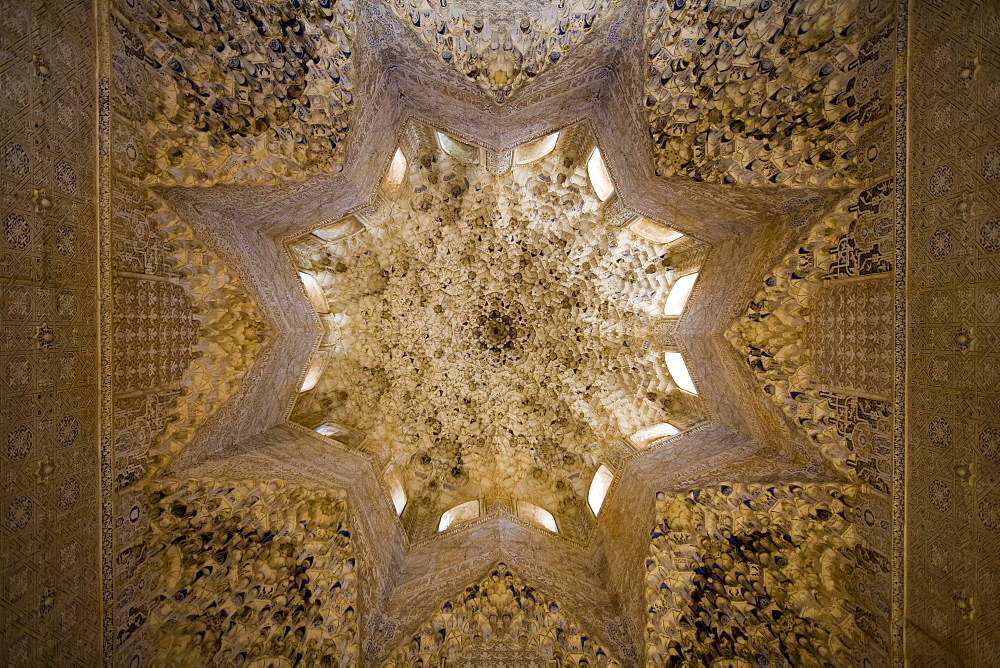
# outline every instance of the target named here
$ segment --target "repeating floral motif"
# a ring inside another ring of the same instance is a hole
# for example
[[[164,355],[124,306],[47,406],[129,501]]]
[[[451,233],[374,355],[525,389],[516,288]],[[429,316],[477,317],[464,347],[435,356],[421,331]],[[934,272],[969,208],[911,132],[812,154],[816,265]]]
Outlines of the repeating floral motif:
[[[16,213],[9,213],[4,220],[4,237],[7,243],[12,247],[16,249],[22,249],[28,246],[31,241],[31,228],[24,216]]]
[[[422,89],[456,100],[501,71],[515,87],[531,63],[550,68],[552,47],[527,54],[511,69],[506,41],[473,37],[490,64],[454,86],[425,75],[422,62],[397,76],[355,72],[353,6],[300,3],[310,20],[290,24],[287,3],[235,2],[215,7],[227,22],[203,22],[209,3],[115,3],[109,65],[115,102],[99,127],[112,133],[114,233],[109,240],[119,283],[162,277],[162,291],[189,299],[194,319],[177,318],[205,349],[135,374],[139,386],[115,398],[114,446],[103,450],[114,494],[101,519],[96,509],[96,280],[94,106],[110,93],[94,72],[93,6],[0,0],[0,107],[5,123],[0,142],[0,395],[0,552],[4,657],[16,665],[98,663],[97,522],[115,538],[104,562],[117,590],[104,607],[114,623],[104,659],[128,665],[150,637],[150,615],[183,632],[184,650],[203,662],[244,642],[260,660],[361,656],[343,598],[336,598],[332,650],[326,652],[305,620],[278,643],[275,632],[255,646],[244,627],[233,626],[225,647],[205,641],[222,627],[200,605],[202,592],[223,590],[216,556],[177,562],[190,587],[180,602],[163,586],[151,607],[150,515],[166,545],[173,520],[205,519],[195,511],[180,518],[136,483],[174,461],[199,434],[220,435],[210,416],[246,383],[266,395],[274,380],[251,369],[267,358],[267,326],[251,303],[258,293],[226,284],[223,262],[205,261],[204,243],[140,186],[265,182],[340,171],[358,92],[396,81],[411,98]],[[913,142],[892,134],[893,74],[903,70],[906,29],[897,33],[890,3],[759,2],[736,9],[678,2],[639,8],[648,29],[645,96],[622,107],[645,104],[659,173],[732,185],[850,186],[820,249],[807,247],[815,220],[800,218],[804,253],[779,267],[763,297],[786,303],[775,350],[747,346],[746,358],[791,423],[802,427],[846,476],[864,485],[851,500],[852,525],[845,534],[813,534],[817,541],[845,544],[827,563],[854,563],[837,596],[853,601],[857,633],[831,633],[813,603],[774,595],[789,565],[765,564],[766,610],[752,640],[775,663],[824,656],[888,663],[888,579],[898,576],[888,554],[894,473],[888,464],[901,403],[883,377],[885,322],[849,327],[829,312],[884,301],[889,273],[902,275],[899,201],[909,195],[909,308],[908,479],[909,654],[926,663],[982,663],[996,656],[1000,569],[989,546],[1000,530],[995,397],[1000,291],[996,287],[998,155],[994,117],[1000,101],[996,69],[1000,17],[991,3],[911,2],[910,90]],[[751,562],[773,552],[755,530],[724,544],[700,517],[696,497],[662,514],[665,525],[697,536],[699,558]],[[734,655],[742,640],[701,615],[720,600],[715,573],[693,573],[690,597],[671,601],[691,626],[671,630],[678,638],[701,634]],[[569,61],[554,76],[579,77],[580,103],[563,99],[570,86],[538,88],[537,98],[571,119],[605,92],[616,73]],[[276,499],[265,514],[290,532],[254,548],[279,553],[311,531],[290,520],[299,492],[273,493],[254,481],[251,495]],[[368,48],[402,38],[390,7],[374,3],[357,24]],[[213,201],[243,202],[261,218],[284,209],[307,213],[316,203],[291,186],[264,206],[246,202],[248,191]],[[594,26],[613,24],[608,43],[624,50],[642,21],[600,16]],[[253,575],[304,600],[302,572]],[[228,210],[210,237],[224,249],[258,247],[226,236],[236,229]],[[745,512],[703,491],[712,521]],[[658,658],[697,655],[688,645],[653,639]],[[909,151],[912,182],[890,178],[895,156]],[[486,351],[507,354],[484,322]],[[748,109],[743,127],[714,112]],[[738,32],[755,30],[776,38],[756,45]],[[229,482],[170,498],[203,498]],[[173,261],[210,269],[184,276]],[[540,113],[528,123],[542,131],[552,120]],[[132,396],[160,378],[170,387]],[[280,625],[269,608],[254,624]],[[271,411],[248,401],[237,414]],[[150,340],[150,347],[174,355],[166,340]],[[519,647],[502,655],[513,663],[525,658]],[[754,69],[745,92],[734,80]],[[477,35],[474,15],[457,21]],[[806,282],[790,275],[812,263]],[[511,100],[510,118],[529,108]],[[192,555],[198,541],[187,535],[183,547]],[[807,527],[820,521],[790,512]],[[735,14],[752,7],[747,26]],[[442,32],[419,37],[439,45]],[[378,143],[360,134],[365,152]],[[647,593],[663,596],[660,578]],[[806,580],[824,570],[802,567]],[[803,300],[792,293],[817,289]]]

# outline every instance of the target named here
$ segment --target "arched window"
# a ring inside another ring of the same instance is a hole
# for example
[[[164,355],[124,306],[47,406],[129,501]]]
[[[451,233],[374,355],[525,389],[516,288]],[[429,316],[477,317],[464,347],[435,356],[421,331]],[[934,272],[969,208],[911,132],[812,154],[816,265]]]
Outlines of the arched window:
[[[364,229],[363,224],[357,219],[353,217],[348,217],[330,226],[312,231],[314,235],[326,241],[334,241],[348,237]]]
[[[558,533],[557,525],[553,516],[550,512],[536,505],[527,502],[517,501],[517,511],[518,517],[524,521],[536,524],[554,533]]]
[[[692,291],[698,276],[697,272],[680,277],[676,280],[667,296],[666,303],[664,309],[664,315],[680,315],[682,312]]]
[[[310,274],[303,272],[299,272],[299,277],[303,284],[305,291],[310,303],[317,312],[323,313],[328,311],[328,302],[322,289],[315,277]]]
[[[382,191],[387,195],[393,193],[402,182],[406,173],[407,161],[401,150],[398,147],[395,152],[386,175],[382,182],[381,187]]]
[[[591,483],[588,495],[588,502],[595,516],[598,515],[608,490],[614,477],[612,472],[603,463],[597,470]]]
[[[672,424],[664,422],[643,429],[633,434],[630,439],[636,447],[640,448],[645,447],[657,440],[664,437],[679,434],[680,430]]]
[[[383,477],[389,491],[397,515],[401,515],[407,503],[406,493],[398,474],[395,469],[391,468],[386,471]]]
[[[309,367],[299,391],[305,392],[315,387],[321,377],[326,365],[326,356],[321,353],[317,353],[314,357]]]
[[[441,132],[436,133],[440,147],[448,154],[464,162],[473,163],[478,162],[479,150],[477,147],[453,138]]]
[[[442,532],[457,524],[473,520],[479,517],[480,513],[480,505],[478,500],[474,500],[457,505],[442,514],[438,531]]]
[[[364,435],[356,431],[336,422],[327,422],[315,427],[314,431],[322,435],[340,442],[350,447],[358,447],[364,439]]]
[[[588,174],[591,184],[599,198],[603,201],[607,200],[614,192],[614,186],[609,172],[605,164],[601,155],[600,148],[595,148],[588,161],[587,166]]]
[[[674,381],[679,388],[692,394],[698,394],[683,358],[680,352],[665,352],[665,361],[668,369]]]
[[[560,133],[557,131],[518,147],[515,151],[515,162],[518,164],[526,164],[541,159],[552,151],[556,145]]]
[[[637,235],[654,242],[665,244],[677,240],[685,235],[669,227],[639,216],[628,228]]]

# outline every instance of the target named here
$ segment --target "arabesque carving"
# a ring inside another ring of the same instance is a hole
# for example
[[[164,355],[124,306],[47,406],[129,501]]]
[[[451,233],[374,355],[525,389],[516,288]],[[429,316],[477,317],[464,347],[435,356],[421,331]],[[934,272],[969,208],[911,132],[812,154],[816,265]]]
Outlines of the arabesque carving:
[[[998,569],[988,538],[1000,531],[995,398],[998,253],[996,109],[1000,14],[994,4],[879,0],[497,0],[0,0],[0,472],[0,655],[10,665],[381,665],[668,665],[976,664],[996,656]],[[676,278],[696,272],[699,318],[663,310]],[[686,354],[698,395],[681,390],[664,363],[666,352]],[[586,502],[599,464],[614,475],[599,515]],[[555,151],[523,165],[521,147],[560,130]],[[441,513],[466,501],[481,508],[439,533]],[[588,159],[598,142],[612,183],[588,174]],[[319,282],[314,319],[294,271]],[[653,242],[629,225],[639,214],[650,221]],[[662,244],[663,227],[686,233]]]
[[[180,381],[180,395],[168,416],[164,430],[157,435],[150,447],[148,462],[151,469],[161,469],[192,440],[195,432],[238,387],[268,339],[270,327],[243,288],[240,279],[226,267],[218,256],[196,239],[190,226],[183,221],[160,199],[153,197],[151,219],[164,242],[165,264],[186,291],[198,329],[191,362]]]
[[[744,316],[727,330],[726,337],[746,359],[751,371],[774,404],[808,434],[823,455],[842,473],[851,474],[854,468],[853,457],[845,439],[838,432],[833,409],[825,397],[810,355],[806,334],[815,295],[821,288],[835,258],[838,244],[848,230],[854,218],[848,210],[850,200],[843,200],[832,212],[822,218],[782,260],[765,280],[765,286],[756,292]]]

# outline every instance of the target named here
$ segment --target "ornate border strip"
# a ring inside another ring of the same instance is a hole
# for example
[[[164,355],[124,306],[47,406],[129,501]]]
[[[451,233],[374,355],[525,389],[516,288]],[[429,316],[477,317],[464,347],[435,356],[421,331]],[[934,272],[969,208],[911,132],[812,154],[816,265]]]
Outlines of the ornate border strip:
[[[115,653],[114,640],[115,636],[114,537],[113,467],[114,445],[113,434],[112,355],[112,281],[111,258],[112,247],[111,144],[111,51],[108,18],[111,14],[108,0],[95,0],[94,13],[96,41],[97,107],[97,163],[98,293],[99,370],[98,376],[99,411],[98,424],[100,479],[99,485],[101,524],[100,548],[101,588],[102,660],[103,665],[113,665]]]
[[[890,630],[890,660],[894,666],[903,666],[905,662],[905,640],[904,636],[906,573],[905,545],[906,541],[906,468],[907,344],[907,247],[908,195],[907,191],[909,135],[908,110],[909,38],[909,0],[896,0],[896,47],[894,100],[895,188],[894,217],[895,221],[894,296],[894,322],[893,335],[894,357],[893,380],[892,474],[891,517],[892,524]]]

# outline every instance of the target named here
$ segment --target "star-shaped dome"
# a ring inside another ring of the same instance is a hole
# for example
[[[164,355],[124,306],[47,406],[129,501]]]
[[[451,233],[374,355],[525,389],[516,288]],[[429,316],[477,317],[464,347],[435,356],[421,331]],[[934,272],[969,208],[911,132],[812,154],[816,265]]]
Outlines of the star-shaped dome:
[[[704,409],[691,386],[681,390],[667,362],[680,351],[676,325],[707,247],[658,223],[636,217],[630,225],[608,228],[597,189],[594,136],[583,126],[572,126],[517,148],[506,170],[487,170],[480,149],[414,122],[405,130],[411,154],[400,153],[381,190],[388,201],[380,217],[355,216],[294,239],[288,247],[325,330],[292,415],[292,420],[361,449],[379,465],[388,484],[401,486],[403,519],[411,538],[424,538],[442,526],[442,514],[460,504],[479,503],[475,517],[486,518],[500,511],[526,518],[539,507],[562,534],[584,540],[593,528],[594,514],[585,502],[596,470],[605,463],[618,463],[658,439],[702,422]]]
[[[19,2],[0,9],[5,54],[21,54],[0,70],[0,101],[13,124],[0,149],[5,191],[3,238],[4,389],[10,481],[0,528],[19,550],[36,524],[47,537],[80,499],[100,499],[102,598],[105,663],[117,665],[886,665],[902,654],[903,362],[903,256],[906,114],[901,39],[908,34],[902,3],[769,0],[499,0],[100,0],[85,35],[47,10],[22,26]],[[920,149],[931,219],[961,220],[968,229],[927,223],[916,244],[939,263],[970,257],[985,198],[951,191],[966,166],[992,180],[991,151],[960,162]],[[53,576],[17,562],[4,591],[18,629],[57,627],[99,606],[47,584]],[[973,440],[985,455],[925,482],[935,507],[951,507],[985,477],[992,431],[961,431],[945,413],[912,426],[942,452]],[[987,378],[986,337],[974,318],[928,336],[960,347],[928,359],[926,377],[944,381],[962,361],[985,359],[967,377]],[[951,42],[928,80],[949,77],[983,105],[979,56],[950,64]],[[67,471],[71,447],[100,436],[100,495]],[[943,586],[948,619],[983,618],[977,593]],[[44,558],[60,567],[94,550],[74,534]],[[958,313],[953,289],[927,295],[933,313]],[[92,658],[67,651],[36,655],[55,664]],[[941,547],[931,545],[919,558],[948,566]],[[961,114],[949,105],[934,114],[940,128]],[[73,263],[88,252],[101,260],[97,273]],[[89,335],[101,354],[87,357],[75,345]],[[101,282],[74,293],[67,276]],[[988,293],[963,300],[989,313]],[[74,115],[83,96],[97,106]]]

